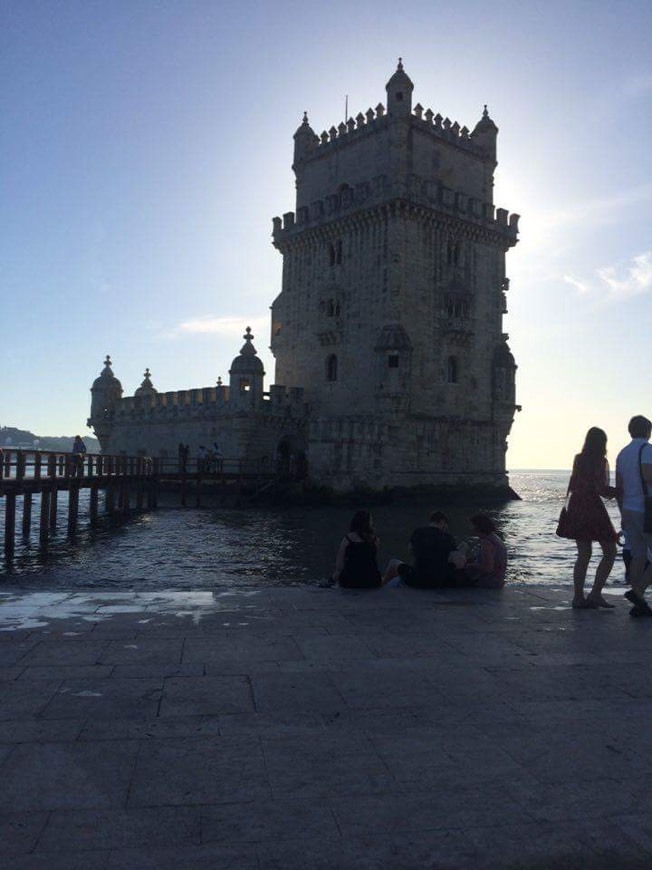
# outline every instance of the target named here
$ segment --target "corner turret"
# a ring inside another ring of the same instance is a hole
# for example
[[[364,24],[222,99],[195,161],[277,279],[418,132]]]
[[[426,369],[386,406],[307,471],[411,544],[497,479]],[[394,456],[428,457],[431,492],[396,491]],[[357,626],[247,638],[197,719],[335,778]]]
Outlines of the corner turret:
[[[481,118],[470,135],[471,140],[483,150],[486,154],[495,164],[496,160],[496,141],[498,132],[498,128],[489,115],[486,103]]]
[[[300,162],[319,144],[319,140],[310,125],[308,119],[307,112],[304,112],[302,123],[294,134],[294,164]]]
[[[389,115],[400,116],[410,116],[412,109],[412,94],[414,86],[411,80],[403,69],[402,58],[399,58],[397,69],[389,80],[386,85],[387,97],[387,111]]]
[[[263,365],[252,342],[254,337],[248,325],[244,336],[245,342],[239,354],[234,360],[229,371],[230,379],[230,388],[229,393],[230,401],[242,407],[253,407],[263,398],[263,383],[265,374]]]
[[[87,422],[88,426],[93,428],[102,448],[105,448],[112,426],[111,415],[122,395],[123,391],[121,384],[112,371],[110,355],[107,355],[104,362],[104,368],[99,376],[95,380],[91,388],[92,399],[90,416]]]

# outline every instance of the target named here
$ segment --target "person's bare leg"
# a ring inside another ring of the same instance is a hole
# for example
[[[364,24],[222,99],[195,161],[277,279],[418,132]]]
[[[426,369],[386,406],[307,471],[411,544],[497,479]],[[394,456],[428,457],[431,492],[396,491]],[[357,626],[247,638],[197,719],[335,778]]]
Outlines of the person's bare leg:
[[[576,540],[577,552],[577,556],[573,573],[574,592],[573,607],[579,607],[586,606],[586,600],[584,597],[584,586],[587,571],[592,552],[592,543],[589,541],[584,541]]]
[[[595,604],[600,607],[612,609],[614,605],[608,602],[602,595],[602,591],[613,566],[617,552],[616,543],[612,541],[600,541],[599,543],[602,549],[603,555],[598,565],[593,586],[587,598],[588,602]]]

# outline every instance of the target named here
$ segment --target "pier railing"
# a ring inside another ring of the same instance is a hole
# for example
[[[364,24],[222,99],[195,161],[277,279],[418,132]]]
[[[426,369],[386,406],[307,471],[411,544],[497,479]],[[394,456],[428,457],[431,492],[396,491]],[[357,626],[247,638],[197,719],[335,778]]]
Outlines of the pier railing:
[[[62,490],[68,494],[67,530],[69,535],[75,535],[78,524],[80,490],[89,490],[90,526],[98,522],[99,491],[104,491],[106,514],[125,513],[131,510],[149,510],[157,508],[159,488],[168,488],[179,492],[181,504],[185,506],[191,493],[194,504],[200,506],[202,492],[209,488],[240,490],[244,487],[257,491],[273,485],[274,481],[294,475],[289,468],[274,466],[266,460],[247,460],[210,456],[183,461],[173,458],[77,453],[5,448],[0,451],[0,497],[4,499],[5,514],[4,551],[9,558],[15,552],[17,499],[22,498],[22,536],[27,539],[31,533],[33,496],[40,495],[39,542],[44,548],[57,522],[58,494]]]
[[[75,534],[79,515],[79,494],[82,489],[89,489],[89,505],[91,526],[98,521],[99,490],[104,490],[106,512],[129,511],[131,493],[135,490],[135,509],[156,508],[155,462],[144,457],[135,457],[2,448],[0,455],[0,497],[4,498],[5,518],[4,549],[7,556],[11,557],[15,550],[17,498],[22,498],[22,534],[26,539],[31,534],[33,495],[40,495],[40,511],[39,538],[41,546],[47,546],[50,532],[57,526],[58,492],[65,491],[68,495],[68,509],[67,526],[69,536]]]

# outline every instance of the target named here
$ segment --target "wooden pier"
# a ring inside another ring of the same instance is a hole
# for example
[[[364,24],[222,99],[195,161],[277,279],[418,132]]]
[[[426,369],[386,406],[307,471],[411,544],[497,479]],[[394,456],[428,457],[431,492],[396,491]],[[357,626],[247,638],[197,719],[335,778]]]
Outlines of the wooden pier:
[[[103,491],[105,512],[110,516],[157,508],[160,489],[178,492],[181,505],[201,506],[202,494],[209,492],[255,493],[273,485],[280,475],[261,463],[227,459],[193,460],[181,466],[177,460],[139,456],[79,454],[5,448],[0,454],[0,495],[5,504],[4,550],[8,559],[15,553],[17,500],[22,497],[22,515],[21,532],[24,539],[31,537],[33,497],[40,494],[39,545],[45,549],[57,522],[58,492],[68,492],[67,536],[76,535],[79,522],[79,496],[81,490],[89,490],[90,526],[96,525],[99,517],[99,495]]]

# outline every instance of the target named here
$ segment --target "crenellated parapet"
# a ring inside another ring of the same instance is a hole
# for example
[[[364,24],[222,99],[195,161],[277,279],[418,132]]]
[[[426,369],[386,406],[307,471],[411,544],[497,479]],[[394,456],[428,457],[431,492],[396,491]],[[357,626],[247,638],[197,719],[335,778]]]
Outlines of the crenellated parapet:
[[[421,205],[449,216],[467,221],[505,236],[512,245],[516,242],[520,215],[470,196],[461,190],[455,190],[437,181],[410,174],[407,178],[403,195],[409,202]],[[380,175],[352,187],[345,186],[335,193],[292,212],[273,218],[273,240],[277,245],[305,230],[323,226],[325,222],[341,219],[361,209],[371,207],[388,199],[392,192],[385,175]]]
[[[385,129],[392,120],[392,116],[386,113],[384,105],[380,102],[375,109],[369,107],[365,113],[360,112],[354,117],[350,116],[347,121],[332,126],[316,136],[303,118],[306,125],[304,135],[300,138],[294,164],[320,158],[341,147],[348,147],[351,143]],[[435,140],[461,149],[480,158],[488,157],[492,149],[484,142],[486,131],[481,127],[482,121],[472,132],[468,127],[440,114],[417,104],[409,118],[415,128],[430,135]]]
[[[102,421],[115,424],[140,422],[144,423],[217,419],[242,412],[242,402],[234,401],[229,386],[219,386],[125,397],[116,401],[111,409],[106,409],[100,416]],[[261,400],[251,405],[247,410],[267,416],[285,416],[289,412],[296,416],[304,413],[303,388],[286,388],[281,385],[272,385],[268,393],[264,393]],[[91,421],[93,425],[101,421],[99,417]]]

